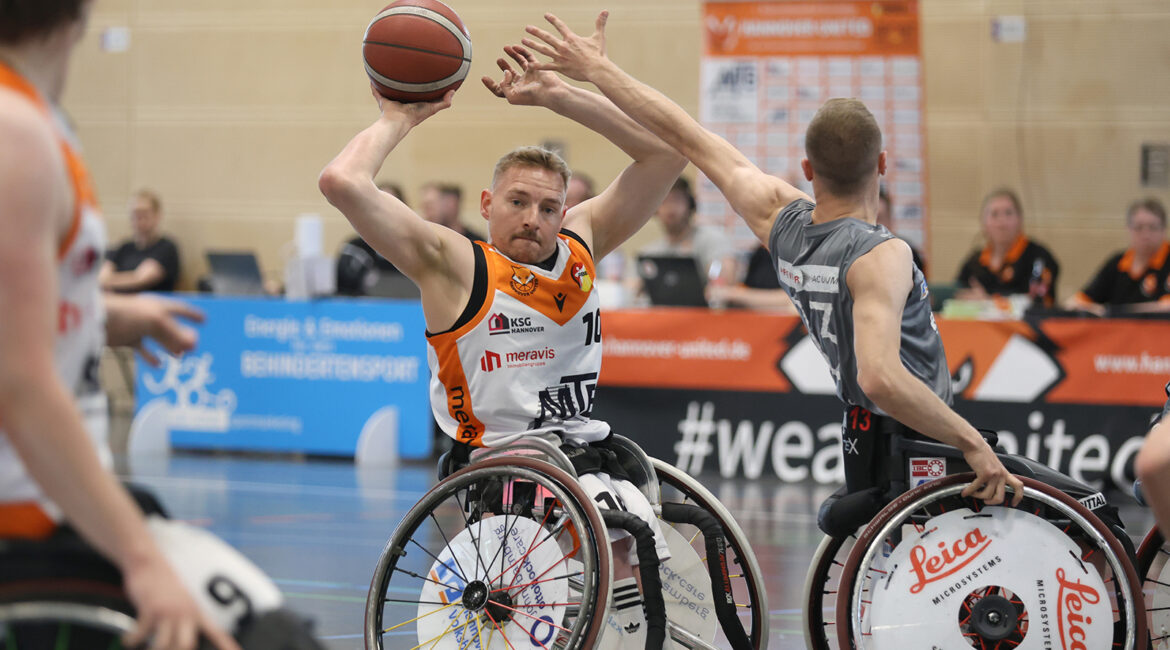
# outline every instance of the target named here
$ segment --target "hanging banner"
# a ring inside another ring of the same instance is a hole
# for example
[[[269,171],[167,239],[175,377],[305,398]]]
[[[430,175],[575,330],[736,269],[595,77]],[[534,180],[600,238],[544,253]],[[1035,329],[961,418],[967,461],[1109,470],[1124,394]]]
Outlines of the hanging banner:
[[[860,98],[874,115],[883,133],[890,164],[883,180],[890,196],[893,230],[921,249],[927,234],[924,103],[918,5],[917,0],[831,1],[707,2],[703,4],[703,55],[700,79],[700,122],[732,143],[763,170],[811,192],[800,171],[805,131],[817,109],[829,98]],[[755,238],[734,214],[717,189],[704,176],[698,185],[699,216],[705,223],[725,227],[744,248],[754,246]]]

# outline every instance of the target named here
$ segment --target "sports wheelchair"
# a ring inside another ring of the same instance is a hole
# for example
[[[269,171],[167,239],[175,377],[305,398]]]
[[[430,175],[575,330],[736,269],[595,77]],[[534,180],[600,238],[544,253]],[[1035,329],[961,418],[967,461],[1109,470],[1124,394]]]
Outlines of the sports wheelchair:
[[[659,565],[650,528],[639,518],[615,508],[599,509],[581,487],[572,462],[559,447],[539,437],[527,438],[501,448],[475,450],[462,469],[441,461],[440,481],[409,511],[385,545],[372,579],[365,610],[365,645],[368,650],[414,647],[446,649],[554,648],[572,650],[663,647],[761,649],[768,645],[769,613],[762,575],[747,538],[728,510],[696,480],[671,465],[649,457],[634,443],[616,434],[606,443],[628,478],[644,493],[658,517],[672,557]],[[645,644],[632,640],[609,613],[613,602],[609,531],[620,527],[632,533],[637,547],[646,619]]]
[[[912,648],[1000,650],[1044,648],[1141,649],[1147,645],[1147,610],[1167,602],[1143,598],[1132,545],[1114,508],[1095,490],[1028,458],[1003,453],[993,432],[982,432],[1008,470],[1025,483],[1022,503],[991,506],[960,493],[974,477],[957,448],[891,431],[879,443],[881,470],[869,488],[848,492],[839,489],[821,508],[817,523],[826,535],[818,548],[805,583],[803,620],[806,645],[810,650]],[[909,467],[913,459],[945,459],[946,476],[909,489]],[[1147,552],[1158,555],[1144,571],[1159,573],[1165,569],[1165,553]]]

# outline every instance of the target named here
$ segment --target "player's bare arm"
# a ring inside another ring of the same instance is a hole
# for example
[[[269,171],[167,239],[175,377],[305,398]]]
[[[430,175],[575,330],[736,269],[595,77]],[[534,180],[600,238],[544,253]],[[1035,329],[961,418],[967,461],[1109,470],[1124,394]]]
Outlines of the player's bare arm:
[[[202,616],[149,535],[138,509],[108,471],[104,470],[84,430],[82,418],[55,370],[54,351],[57,317],[56,248],[70,222],[72,207],[57,140],[41,116],[25,103],[0,95],[0,179],[0,216],[5,234],[0,240],[0,354],[0,417],[10,440],[33,479],[81,533],[122,570],[129,596],[139,609],[138,640],[154,634],[156,648],[194,648],[196,631],[200,629],[222,650],[238,650],[238,646]]]
[[[961,450],[967,462],[977,474],[977,479],[964,491],[992,504],[1003,503],[1006,485],[1014,489],[1016,503],[1022,496],[1022,485],[1018,479],[1010,475],[978,432],[905,368],[899,357],[902,311],[908,296],[913,289],[911,250],[903,240],[893,238],[876,246],[852,264],[845,280],[854,300],[853,313],[858,384],[869,399],[891,417],[915,430]]]
[[[598,17],[594,34],[588,37],[575,34],[559,18],[549,13],[544,17],[559,31],[559,37],[532,25],[526,30],[540,41],[525,39],[522,43],[552,60],[537,65],[542,69],[553,70],[571,78],[592,83],[624,112],[695,164],[719,189],[760,240],[767,246],[772,224],[779,210],[793,201],[808,196],[781,179],[764,173],[745,156],[725,140],[704,128],[675,103],[654,89],[636,80],[611,61],[605,54],[605,29],[608,13],[603,11]]]
[[[603,257],[623,243],[646,223],[686,164],[686,160],[671,147],[632,120],[604,96],[567,84],[554,73],[537,69],[537,58],[522,46],[509,46],[504,49],[516,64],[501,58],[496,61],[505,75],[499,83],[486,76],[483,80],[488,88],[513,104],[543,106],[598,133],[617,146],[634,161],[599,195],[574,207],[566,216],[564,227],[582,236],[589,245],[596,259]]]
[[[1170,418],[1164,418],[1150,430],[1135,461],[1135,470],[1142,483],[1142,490],[1153,512],[1159,528],[1165,537],[1170,531]]]
[[[326,166],[319,177],[319,188],[332,205],[343,213],[363,239],[420,287],[425,318],[430,331],[443,331],[454,323],[470,295],[474,262],[472,245],[463,235],[424,220],[401,201],[375,187],[375,177],[385,160],[413,128],[428,118],[451,105],[452,90],[441,101],[406,104],[390,101],[374,93],[381,112],[379,119],[352,139],[335,159]]]

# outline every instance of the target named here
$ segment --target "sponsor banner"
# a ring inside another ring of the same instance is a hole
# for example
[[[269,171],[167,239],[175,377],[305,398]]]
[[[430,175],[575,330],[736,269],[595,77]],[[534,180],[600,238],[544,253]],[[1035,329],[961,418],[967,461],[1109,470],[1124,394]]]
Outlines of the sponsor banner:
[[[890,162],[883,181],[889,190],[893,230],[921,247],[927,235],[927,168],[919,9],[917,0],[885,0],[878,2],[847,0],[743,2],[706,1],[702,3],[703,55],[700,68],[699,119],[707,128],[723,137],[766,172],[798,184],[812,194],[800,171],[806,128],[819,107],[831,98],[856,98],[864,102],[880,125]],[[757,241],[709,180],[701,175],[696,194],[699,219],[709,225],[724,228],[737,243],[750,249]]]
[[[812,481],[821,485],[844,482],[841,443],[842,405],[835,396],[684,389],[650,389],[604,385],[599,388],[592,416],[610,422],[615,432],[633,439],[651,455],[672,463],[691,474],[716,473],[725,478],[773,476],[784,482]],[[1133,483],[1132,462],[1142,443],[1152,409],[1145,407],[1104,407],[1092,405],[969,401],[959,398],[954,408],[977,427],[996,430],[1004,450],[1038,460],[1098,489],[1115,488],[1128,491]]]
[[[1030,322],[937,319],[957,399],[980,402],[1043,403],[1144,406],[1159,410],[1165,400],[1164,386],[1170,377],[1170,322],[1056,318]],[[662,387],[823,395],[836,394],[827,365],[797,317],[736,310],[717,312],[705,309],[610,310],[606,315],[603,386]]]
[[[159,369],[139,363],[136,396],[136,414],[131,434],[131,446],[158,436],[176,447],[295,452],[352,456],[361,449],[371,453],[388,450],[406,458],[428,457],[431,450],[431,436],[402,435],[398,432],[430,431],[424,323],[420,303],[410,301],[334,300],[293,301],[180,296],[206,314],[206,322],[199,326],[199,347],[180,358],[167,358]]]

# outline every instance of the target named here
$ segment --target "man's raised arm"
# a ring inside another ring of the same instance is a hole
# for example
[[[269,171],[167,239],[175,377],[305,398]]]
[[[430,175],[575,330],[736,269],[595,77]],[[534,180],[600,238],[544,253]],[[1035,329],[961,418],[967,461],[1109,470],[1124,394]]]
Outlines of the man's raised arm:
[[[538,68],[557,71],[573,79],[593,83],[626,114],[688,158],[719,188],[732,207],[747,223],[760,240],[767,245],[773,220],[780,209],[794,200],[809,197],[783,180],[764,173],[745,156],[725,140],[704,128],[674,102],[654,89],[636,80],[611,61],[605,54],[605,26],[608,14],[602,11],[597,20],[595,33],[587,38],[575,34],[558,18],[550,13],[545,16],[561,35],[557,36],[531,25],[526,30],[542,42],[524,39],[524,44],[539,53],[549,57],[551,61],[538,64]]]

